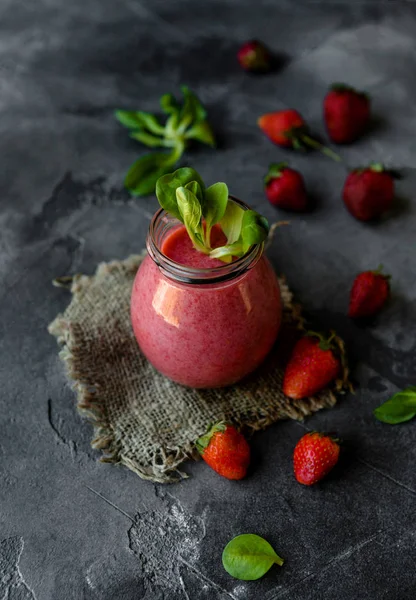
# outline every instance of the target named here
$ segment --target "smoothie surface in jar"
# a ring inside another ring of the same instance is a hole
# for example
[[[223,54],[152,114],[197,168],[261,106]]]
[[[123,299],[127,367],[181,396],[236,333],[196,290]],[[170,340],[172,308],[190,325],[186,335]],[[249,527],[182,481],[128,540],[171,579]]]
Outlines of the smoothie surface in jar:
[[[276,276],[268,260],[263,256],[244,273],[226,281],[197,284],[179,282],[164,274],[151,257],[147,256],[141,264],[133,286],[131,305],[131,314],[134,333],[143,353],[158,370],[173,380],[189,387],[204,388],[225,386],[236,382],[252,371],[263,361],[275,341],[281,323],[281,304],[279,286]],[[167,232],[160,246],[161,252],[171,260],[195,269],[214,269],[224,266],[224,262],[210,257],[194,248],[184,226],[179,225]],[[211,246],[216,247],[224,244],[225,236],[217,225],[211,231]]]

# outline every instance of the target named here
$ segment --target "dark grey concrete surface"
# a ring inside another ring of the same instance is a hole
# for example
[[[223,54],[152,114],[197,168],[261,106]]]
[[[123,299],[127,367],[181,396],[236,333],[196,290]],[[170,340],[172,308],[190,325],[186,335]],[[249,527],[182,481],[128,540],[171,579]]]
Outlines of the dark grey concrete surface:
[[[347,2],[139,0],[1,0],[0,5],[0,309],[1,313],[0,474],[0,598],[10,600],[279,600],[409,600],[416,597],[415,421],[394,428],[375,421],[371,411],[398,389],[416,383],[415,161],[416,153],[416,4],[401,1]],[[155,110],[160,94],[178,90],[179,83],[189,84],[206,104],[222,145],[217,151],[200,147],[185,157],[208,181],[227,180],[231,191],[274,220],[282,217],[266,202],[260,182],[269,162],[287,158],[304,173],[308,188],[318,202],[314,213],[291,217],[291,226],[280,229],[269,254],[277,270],[284,273],[317,327],[335,327],[346,338],[358,386],[357,394],[301,424],[288,421],[253,437],[254,467],[248,480],[238,483],[221,479],[203,463],[187,465],[191,479],[168,487],[144,482],[128,470],[98,463],[89,445],[91,429],[74,411],[74,396],[64,376],[54,339],[46,333],[47,323],[68,304],[68,294],[49,285],[54,276],[80,271],[92,272],[97,262],[134,253],[142,249],[149,219],[157,204],[154,198],[131,200],[122,188],[123,172],[142,150],[113,119],[114,107]],[[322,156],[288,154],[270,144],[255,127],[258,115],[290,105],[299,109],[317,132],[323,133],[320,108],[326,87],[337,79],[370,91],[377,122],[369,135],[342,152],[350,166],[380,160],[405,170],[394,212],[377,225],[361,225],[346,213],[339,196],[345,172]],[[327,480],[311,490],[297,485],[291,473],[291,453],[305,427],[335,431],[346,441],[345,459]],[[231,579],[221,567],[221,551],[230,538],[245,531],[264,535],[287,561],[283,569],[273,568],[262,581],[246,583]],[[382,264],[393,276],[393,297],[387,309],[369,326],[356,326],[345,317],[349,288],[356,272]],[[234,57],[240,41],[259,36],[282,57],[279,70],[269,76],[251,77],[240,71]]]

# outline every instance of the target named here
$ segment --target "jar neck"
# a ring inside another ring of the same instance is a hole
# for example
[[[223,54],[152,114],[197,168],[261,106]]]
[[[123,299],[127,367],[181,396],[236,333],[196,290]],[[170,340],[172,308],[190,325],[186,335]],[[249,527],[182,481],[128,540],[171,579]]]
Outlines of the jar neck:
[[[237,259],[232,262],[210,268],[196,268],[183,265],[174,261],[162,253],[161,248],[164,240],[172,228],[179,226],[181,222],[167,213],[164,209],[159,209],[154,215],[150,224],[147,239],[147,248],[149,256],[155,263],[163,274],[172,280],[188,284],[211,284],[229,281],[240,277],[254,266],[262,256],[264,248],[264,244],[253,245],[243,257]],[[249,206],[230,195],[229,200],[235,203],[244,210],[248,210]]]

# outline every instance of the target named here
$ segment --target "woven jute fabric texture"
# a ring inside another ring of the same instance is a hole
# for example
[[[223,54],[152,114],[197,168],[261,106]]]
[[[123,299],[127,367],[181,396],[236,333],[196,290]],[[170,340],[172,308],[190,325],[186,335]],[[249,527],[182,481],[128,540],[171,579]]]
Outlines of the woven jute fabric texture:
[[[133,255],[126,260],[100,264],[94,276],[76,275],[68,279],[72,296],[69,307],[50,324],[49,332],[56,337],[62,348],[60,354],[77,394],[77,406],[81,414],[90,420],[94,428],[93,447],[103,451],[102,461],[123,464],[144,479],[164,483],[186,476],[177,467],[188,458],[195,457],[194,441],[205,432],[210,423],[225,419],[246,430],[260,430],[279,420],[288,418],[300,420],[319,409],[331,407],[336,403],[335,391],[341,391],[345,386],[347,373],[342,381],[338,381],[334,390],[326,390],[315,397],[293,402],[281,392],[284,361],[295,332],[303,327],[299,308],[293,305],[291,293],[284,279],[279,278],[284,308],[284,320],[278,343],[262,367],[245,381],[229,388],[204,390],[189,389],[174,383],[157,372],[142,355],[132,332],[129,307],[132,284],[143,255]]]

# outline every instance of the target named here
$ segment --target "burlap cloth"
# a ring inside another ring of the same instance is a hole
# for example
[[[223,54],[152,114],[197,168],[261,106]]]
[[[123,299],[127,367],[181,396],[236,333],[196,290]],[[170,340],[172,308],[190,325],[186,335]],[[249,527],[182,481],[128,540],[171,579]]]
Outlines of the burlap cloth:
[[[58,280],[62,285],[64,279],[72,291],[72,299],[67,309],[50,324],[49,332],[57,338],[62,347],[60,354],[77,394],[77,406],[81,414],[89,419],[94,428],[93,447],[103,451],[102,461],[123,464],[143,478],[164,483],[186,476],[177,469],[186,458],[195,457],[194,441],[206,430],[209,423],[224,419],[248,430],[260,430],[280,419],[301,419],[322,408],[332,407],[336,401],[334,390],[325,390],[316,397],[294,402],[283,395],[281,388],[284,360],[288,353],[288,347],[294,340],[294,332],[303,326],[299,307],[293,306],[291,293],[284,279],[279,278],[284,306],[284,321],[277,345],[263,366],[247,380],[230,388],[206,390],[188,389],[172,382],[157,372],[141,354],[131,329],[129,305],[133,280],[143,256],[134,255],[126,260],[100,264],[94,276],[78,275]],[[341,391],[347,387],[347,371],[345,368],[342,381],[336,382],[335,391]]]

